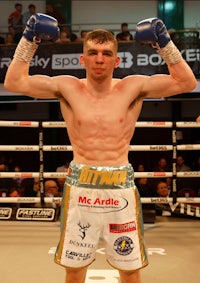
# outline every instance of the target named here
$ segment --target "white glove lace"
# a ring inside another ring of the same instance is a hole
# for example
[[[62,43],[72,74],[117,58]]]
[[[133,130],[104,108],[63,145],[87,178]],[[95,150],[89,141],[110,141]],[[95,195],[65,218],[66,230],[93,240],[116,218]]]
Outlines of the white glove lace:
[[[163,48],[158,49],[157,52],[163,59],[166,63],[167,65],[176,64],[180,62],[183,58],[180,52],[173,42],[171,41]]]
[[[18,60],[19,61],[23,61],[29,63],[32,59],[38,47],[38,43],[40,43],[36,40],[32,42],[28,41],[26,38],[22,36],[18,45],[16,49],[14,54],[14,58]]]

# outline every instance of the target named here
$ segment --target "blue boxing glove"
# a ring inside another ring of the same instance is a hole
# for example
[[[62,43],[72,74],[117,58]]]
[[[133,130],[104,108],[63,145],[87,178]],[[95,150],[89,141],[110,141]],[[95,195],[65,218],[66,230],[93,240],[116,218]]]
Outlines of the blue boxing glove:
[[[56,19],[50,16],[43,14],[39,13],[35,13],[37,14],[32,15],[27,22],[27,24],[22,37],[16,49],[13,57],[19,61],[22,61],[28,63],[31,61],[38,47],[38,44],[42,41],[49,41],[54,42],[58,39],[60,35],[60,31],[58,25],[58,23]]]
[[[35,13],[37,14],[32,15],[27,22],[26,28],[25,29],[23,33],[23,35],[27,40],[33,42],[35,39],[37,43],[38,42],[42,41],[42,40],[55,42],[59,37],[60,35],[60,31],[59,29],[57,20],[51,16],[39,13]]]
[[[168,33],[165,25],[160,19],[156,18],[151,18],[142,21],[138,23],[136,27],[135,40],[141,44],[150,45],[157,50],[157,52],[163,59],[166,63],[167,65],[171,65],[179,63],[183,59],[181,54],[171,39],[169,33]]]
[[[154,48],[159,49],[164,47],[169,43],[171,39],[169,34],[167,31],[165,24],[160,19],[156,18],[151,18],[142,21],[138,23],[136,27],[135,40],[140,43],[150,45]]]

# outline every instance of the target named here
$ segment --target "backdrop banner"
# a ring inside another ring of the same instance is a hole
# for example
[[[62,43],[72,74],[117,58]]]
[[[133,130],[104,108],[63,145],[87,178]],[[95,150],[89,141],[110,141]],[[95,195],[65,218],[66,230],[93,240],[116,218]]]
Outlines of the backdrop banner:
[[[85,69],[80,64],[80,54],[82,54],[82,43],[70,43],[66,44],[41,44],[38,49],[30,64],[30,74],[43,74],[51,76],[62,75],[71,75],[80,78],[85,77]],[[114,71],[114,77],[118,78],[122,78],[128,75],[137,74],[150,75],[162,73],[169,73],[166,64],[153,48],[133,42],[125,42],[123,43],[119,43],[119,47],[118,54],[121,58],[120,66]],[[184,58],[190,66],[197,78],[200,76],[200,48],[186,48],[180,50]],[[16,46],[8,46],[0,45],[0,83],[3,83],[7,69],[12,59]],[[179,45],[183,48],[183,38],[177,46]]]

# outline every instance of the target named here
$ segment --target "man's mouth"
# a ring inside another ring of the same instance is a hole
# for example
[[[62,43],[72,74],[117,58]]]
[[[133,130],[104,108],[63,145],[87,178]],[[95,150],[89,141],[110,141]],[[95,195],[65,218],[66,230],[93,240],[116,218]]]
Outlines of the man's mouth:
[[[94,71],[97,73],[101,73],[105,70],[102,68],[94,68]]]

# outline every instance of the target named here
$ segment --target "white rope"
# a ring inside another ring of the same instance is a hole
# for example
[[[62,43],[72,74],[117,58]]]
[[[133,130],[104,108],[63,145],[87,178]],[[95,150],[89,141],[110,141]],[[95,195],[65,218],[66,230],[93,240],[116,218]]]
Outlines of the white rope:
[[[67,172],[44,172],[43,174],[44,178],[66,178],[68,174]]]
[[[39,172],[0,172],[0,178],[38,178],[39,176]],[[163,178],[172,177],[174,173],[170,172],[134,172],[134,177],[137,178]],[[187,172],[178,172],[176,173],[178,178],[182,177],[185,178],[193,178],[200,177],[200,171],[189,171]],[[44,172],[44,178],[66,178],[68,174],[67,172]]]
[[[39,172],[0,172],[0,178],[38,178],[39,176]],[[172,177],[174,173],[170,172],[134,172],[134,177],[137,178],[163,178]],[[66,178],[68,174],[67,172],[44,172],[44,178]],[[187,178],[188,177],[193,178],[200,177],[200,171],[189,171],[187,172],[177,172],[177,177],[183,177]]]
[[[171,145],[130,145],[129,148],[130,151],[169,151],[173,150],[173,146]],[[27,145],[29,146],[23,145],[0,145],[0,151],[38,151],[40,146],[36,145]],[[44,145],[43,148],[44,151],[72,151],[73,149],[71,145]],[[177,145],[177,150],[200,150],[200,144],[184,144],[182,145]]]
[[[39,146],[37,145],[28,145],[30,146],[22,145],[0,145],[0,151],[37,151],[39,150]]]
[[[153,198],[141,198],[142,203],[148,203],[155,204],[153,203],[157,204],[162,203],[162,204],[169,203],[173,203],[173,198],[151,197]],[[200,203],[200,198],[196,197],[196,198],[189,197],[189,198],[182,197],[178,197],[176,200],[176,203],[188,203],[186,204],[190,203],[191,204]]]
[[[173,150],[173,146],[171,145],[130,145],[129,148],[130,151],[171,151]],[[5,151],[37,151],[39,150],[39,146],[35,145],[28,145],[30,146],[22,145],[0,145],[0,150]],[[71,145],[44,145],[43,148],[44,151],[72,151],[73,149]],[[181,145],[177,145],[177,150],[200,150],[200,144],[183,144]]]
[[[153,128],[151,127],[158,128],[172,128],[173,124],[172,122],[164,121],[143,121],[141,122],[136,122],[136,127],[139,128]],[[4,127],[33,127],[35,128],[39,126],[39,122],[35,121],[7,121],[1,120],[0,122],[0,126]],[[47,122],[42,122],[42,126],[45,128],[64,128],[66,127],[66,123],[62,121],[45,121]],[[180,122],[176,122],[176,126],[180,128],[198,128],[200,127],[200,123],[191,121],[184,122],[178,121]]]
[[[177,150],[200,150],[200,144],[183,144],[181,145],[177,145]]]
[[[172,172],[135,172],[134,175],[135,178],[145,178],[143,177],[150,178],[163,178],[172,177],[173,173],[172,175]]]
[[[0,203],[40,203],[41,201],[40,197],[1,197],[0,199]],[[60,203],[62,199],[61,197],[52,197],[54,198],[49,197],[45,197],[44,200],[47,203]],[[1,210],[1,206],[0,208]]]
[[[0,172],[0,178],[35,178],[39,177],[39,172]],[[135,172],[134,175],[135,178],[161,178],[172,177],[172,172]],[[44,178],[66,178],[68,174],[67,172],[44,172],[43,174]]]
[[[173,150],[173,146],[171,145],[130,145],[129,150],[132,151],[169,151]],[[30,146],[22,145],[0,145],[0,150],[3,151],[37,151],[39,150],[39,146],[35,145],[28,145]],[[43,148],[44,151],[72,151],[73,149],[71,145],[44,145]]]
[[[184,122],[178,121],[180,122],[176,122],[176,127],[181,128],[200,128],[200,123],[199,122],[187,121],[189,122]]]
[[[0,172],[0,178],[38,178],[39,176],[39,172]]]
[[[70,145],[44,145],[43,148],[44,151],[72,151],[72,146]]]
[[[130,145],[129,148],[130,151],[169,151],[173,150],[173,146],[171,145]]]
[[[130,145],[129,150],[132,151],[171,151],[173,150],[173,146],[171,145]],[[30,146],[22,145],[0,145],[0,151],[37,151],[39,150],[39,146],[35,145],[28,145]],[[72,151],[73,149],[71,145],[43,145],[43,151]]]
[[[172,122],[158,121],[152,121],[148,122],[144,121],[145,122],[136,122],[136,127],[141,128],[155,127],[156,128],[171,128],[173,124]],[[55,128],[61,127],[59,128],[66,127],[66,123],[64,122],[53,121],[49,122],[48,121],[46,122],[42,122],[42,126],[46,128]]]
[[[27,121],[0,121],[0,126],[3,127],[31,127],[35,128],[39,126],[39,122]]]
[[[66,128],[66,123],[65,122],[53,121],[55,122],[48,121],[50,122],[42,122],[42,126],[45,128]]]
[[[171,128],[173,124],[172,122],[158,121],[159,122],[155,121],[156,122],[152,121],[148,122],[149,121],[145,122],[145,121],[143,122],[136,122],[136,127],[140,128],[151,127],[167,128]],[[66,123],[64,122],[59,122],[56,121],[52,122],[44,122],[42,123],[43,127],[47,128],[56,127],[66,127]]]
[[[145,121],[143,122],[136,122],[136,127],[139,128],[150,128],[148,127],[153,128],[151,127],[160,128],[172,128],[173,124],[172,122],[158,121]]]
[[[1,197],[0,199],[0,203],[40,203],[41,200],[40,197]],[[154,197],[143,198],[142,196],[141,201],[142,203],[149,204],[154,204],[158,203],[159,204],[163,204],[172,203],[174,199],[170,198]],[[191,204],[200,203],[200,198],[194,198],[190,197],[188,198],[182,197],[178,197],[176,200],[177,203],[187,203]],[[62,200],[62,198],[60,197],[45,197],[44,199],[45,203],[60,203]]]
[[[200,177],[200,171],[188,171],[186,172],[177,172],[177,177],[181,177],[186,178],[190,177],[191,178]]]

